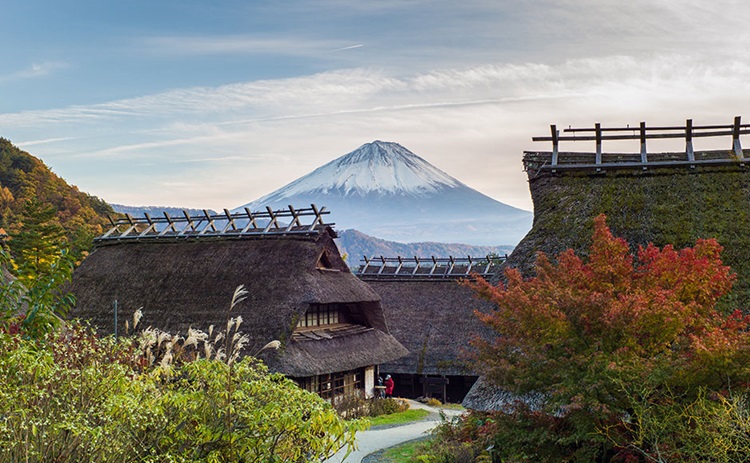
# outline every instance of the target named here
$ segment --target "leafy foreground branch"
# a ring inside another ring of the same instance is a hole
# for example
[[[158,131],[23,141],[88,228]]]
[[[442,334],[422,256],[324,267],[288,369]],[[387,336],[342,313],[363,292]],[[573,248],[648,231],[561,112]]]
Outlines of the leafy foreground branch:
[[[156,362],[151,367],[136,339],[98,338],[89,328],[75,324],[37,340],[18,334],[0,333],[0,458],[1,462],[295,462],[320,461],[345,446],[353,447],[355,432],[364,426],[360,421],[344,422],[326,402],[280,375],[269,373],[264,365],[250,356],[231,362],[205,358],[189,361]]]

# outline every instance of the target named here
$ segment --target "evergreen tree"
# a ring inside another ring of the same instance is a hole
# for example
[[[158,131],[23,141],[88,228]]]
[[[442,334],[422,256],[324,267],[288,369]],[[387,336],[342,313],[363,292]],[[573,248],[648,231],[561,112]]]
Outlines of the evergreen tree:
[[[23,281],[34,280],[37,276],[46,274],[60,257],[62,253],[62,249],[66,243],[65,232],[58,221],[56,208],[50,204],[44,204],[36,199],[30,199],[25,203],[20,222],[9,231],[10,240],[9,245],[13,258],[18,268],[18,277]]]

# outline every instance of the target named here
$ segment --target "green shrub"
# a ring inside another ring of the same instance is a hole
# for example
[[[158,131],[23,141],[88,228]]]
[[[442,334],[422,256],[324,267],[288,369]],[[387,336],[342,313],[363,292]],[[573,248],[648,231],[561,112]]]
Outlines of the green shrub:
[[[441,401],[435,398],[429,398],[426,403],[428,405],[434,407],[439,407],[443,405]]]
[[[402,412],[410,408],[408,404],[405,400],[391,398],[384,399],[375,399],[370,401],[369,416],[375,417],[376,416],[385,415]]]
[[[252,357],[246,357],[231,364],[214,358],[149,366],[134,339],[97,338],[89,328],[74,324],[36,340],[16,334],[0,333],[0,448],[0,461],[17,462],[208,462],[273,461],[304,462],[324,459],[343,447],[353,445],[354,433],[365,427],[361,421],[344,422],[326,401],[299,388],[291,381],[277,374],[269,374],[266,367]]]
[[[364,390],[356,390],[356,391],[337,397],[332,401],[334,408],[339,415],[347,419],[356,419],[370,416],[370,408],[372,399],[365,399]]]

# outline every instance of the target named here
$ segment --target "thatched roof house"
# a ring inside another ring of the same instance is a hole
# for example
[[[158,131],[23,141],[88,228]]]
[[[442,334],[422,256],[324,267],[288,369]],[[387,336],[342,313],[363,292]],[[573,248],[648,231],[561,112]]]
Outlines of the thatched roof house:
[[[732,125],[693,126],[691,119],[682,127],[647,127],[645,123],[622,128],[601,128],[566,129],[562,132],[574,132],[573,136],[561,136],[555,125],[551,127],[551,137],[535,137],[534,141],[552,141],[553,151],[526,151],[522,157],[534,206],[533,226],[507,259],[505,265],[517,268],[527,276],[532,276],[537,251],[553,257],[571,247],[579,255],[586,255],[591,244],[594,218],[603,213],[614,235],[625,239],[634,251],[650,242],[660,247],[670,244],[679,249],[694,245],[699,238],[716,238],[724,248],[722,258],[738,275],[731,300],[737,307],[746,309],[750,300],[750,197],[750,151],[741,149],[740,135],[750,133],[749,126],[741,124],[737,116]],[[483,410],[497,409],[508,402],[508,394],[481,380],[463,402],[467,407]],[[686,151],[650,153],[647,149],[647,139],[677,138]],[[611,153],[603,152],[602,141],[629,139],[640,144],[640,151]],[[725,136],[726,150],[694,150],[693,137],[705,137]],[[559,141],[595,143],[596,151],[587,152],[560,150]]]
[[[381,364],[379,371],[393,375],[396,381],[398,395],[412,397],[427,395],[440,397],[444,401],[460,402],[478,376],[468,362],[465,353],[473,336],[491,336],[489,331],[474,314],[474,310],[490,311],[493,304],[478,298],[472,290],[459,284],[460,279],[468,278],[476,272],[489,277],[504,258],[486,259],[429,258],[425,259],[381,258],[366,261],[358,273],[359,277],[370,285],[380,297],[382,306],[393,336],[408,349],[409,354],[399,359]]]
[[[72,290],[78,300],[71,316],[87,319],[104,331],[113,332],[113,307],[116,301],[120,311],[119,332],[123,332],[125,314],[143,307],[142,324],[184,334],[191,327],[206,330],[210,325],[223,326],[234,290],[240,284],[249,291],[247,298],[233,309],[232,315],[243,317],[242,331],[252,339],[246,352],[253,353],[272,340],[281,340],[282,348],[277,352],[264,352],[263,356],[271,369],[295,378],[328,377],[307,386],[321,392],[332,384],[331,374],[347,372],[361,384],[364,375],[357,371],[404,356],[407,351],[389,333],[377,293],[349,272],[334,243],[335,232],[321,221],[319,212],[311,225],[300,225],[301,212],[293,210],[288,226],[276,221],[283,216],[277,210],[270,221],[254,223],[262,214],[249,215],[254,221],[221,221],[221,217],[193,217],[169,230],[160,225],[139,224],[129,216],[130,223],[120,222],[118,230],[105,235],[73,275]],[[168,224],[179,223],[172,216]]]

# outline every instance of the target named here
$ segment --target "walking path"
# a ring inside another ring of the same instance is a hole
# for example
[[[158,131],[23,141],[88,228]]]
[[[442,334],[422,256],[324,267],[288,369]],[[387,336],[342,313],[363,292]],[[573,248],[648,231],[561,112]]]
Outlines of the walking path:
[[[360,463],[364,457],[374,452],[394,446],[404,442],[422,437],[430,430],[440,423],[439,413],[441,409],[437,407],[433,407],[408,399],[404,399],[409,403],[410,408],[425,409],[432,413],[424,420],[398,426],[382,429],[368,430],[357,434],[357,449],[344,459],[345,452],[343,449],[324,463]],[[444,413],[448,418],[461,414],[462,410],[451,410],[443,409]]]

